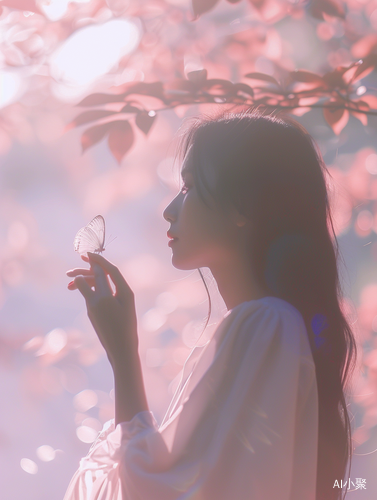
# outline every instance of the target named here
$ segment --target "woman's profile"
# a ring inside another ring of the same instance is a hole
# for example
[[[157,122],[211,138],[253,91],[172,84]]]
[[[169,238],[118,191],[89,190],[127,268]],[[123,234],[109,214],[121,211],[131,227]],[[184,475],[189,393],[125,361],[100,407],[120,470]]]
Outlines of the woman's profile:
[[[228,310],[205,347],[194,348],[185,364],[181,380],[162,422],[159,426],[147,403],[138,349],[137,321],[134,294],[118,269],[100,255],[89,254],[90,269],[75,269],[66,273],[74,278],[67,288],[79,290],[85,298],[89,317],[106,352],[114,373],[115,420],[107,423],[73,477],[64,500],[340,500],[346,492],[333,485],[345,478],[352,453],[351,427],[347,407],[347,391],[356,360],[356,345],[352,330],[341,308],[342,293],[338,272],[338,247],[331,216],[325,166],[318,149],[308,133],[293,120],[251,111],[192,119],[182,135],[179,146],[183,187],[164,211],[174,266],[182,271],[209,267]],[[108,278],[114,283],[116,291],[112,292]]]

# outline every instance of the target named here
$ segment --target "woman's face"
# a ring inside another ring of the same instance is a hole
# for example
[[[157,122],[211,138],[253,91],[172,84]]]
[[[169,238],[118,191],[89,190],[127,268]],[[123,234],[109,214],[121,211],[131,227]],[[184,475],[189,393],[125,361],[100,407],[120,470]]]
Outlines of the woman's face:
[[[244,238],[241,234],[240,227],[245,224],[238,222],[244,218],[234,209],[225,210],[220,208],[213,198],[208,194],[208,208],[199,196],[191,171],[190,171],[190,149],[183,163],[181,172],[183,183],[182,189],[165,209],[163,213],[164,218],[171,224],[168,232],[175,240],[171,240],[172,256],[172,263],[176,268],[184,270],[196,269],[200,267],[211,267],[226,263],[228,259],[234,259],[240,250],[240,246],[245,245]],[[214,187],[214,180],[207,177],[210,188]]]

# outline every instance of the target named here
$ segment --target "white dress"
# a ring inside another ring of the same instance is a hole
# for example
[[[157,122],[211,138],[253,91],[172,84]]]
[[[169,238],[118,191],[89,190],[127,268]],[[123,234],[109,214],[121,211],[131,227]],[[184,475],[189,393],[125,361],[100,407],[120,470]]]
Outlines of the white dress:
[[[152,411],[143,411],[135,415],[131,421],[119,423],[115,429],[113,419],[106,424],[71,480],[63,500],[315,500],[317,463],[318,417],[318,400],[315,367],[303,319],[299,311],[286,301],[273,297],[265,297],[240,304],[228,312],[218,325],[210,341],[204,346],[195,348],[185,364],[181,381],[162,423],[158,425]]]

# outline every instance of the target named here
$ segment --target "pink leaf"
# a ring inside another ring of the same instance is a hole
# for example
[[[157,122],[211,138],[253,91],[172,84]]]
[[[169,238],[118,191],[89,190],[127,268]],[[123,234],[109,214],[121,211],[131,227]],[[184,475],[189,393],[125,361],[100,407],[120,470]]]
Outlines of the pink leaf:
[[[345,12],[342,4],[337,0],[311,0],[310,11],[312,16],[319,19],[324,19],[323,13],[329,16],[334,17],[338,17],[344,19],[345,17]]]
[[[363,100],[359,100],[355,101],[352,101],[349,103],[349,107],[355,109],[349,112],[358,119],[364,126],[368,126],[368,115],[365,113],[361,113],[357,111],[369,111],[370,107],[368,103]]]
[[[140,111],[140,109],[134,106],[129,103],[127,103],[121,110],[122,113],[139,113]]]
[[[251,96],[252,97],[254,97],[254,92],[252,88],[248,85],[244,83],[236,83],[232,85],[235,92],[242,92],[247,94]]]
[[[277,85],[279,88],[280,86],[276,79],[273,77],[269,75],[257,72],[253,72],[245,75],[245,77],[256,80],[265,81]]]
[[[377,96],[373,95],[363,95],[363,99],[362,97],[363,102],[367,103],[367,104],[370,108],[371,109],[377,110]]]
[[[323,110],[324,117],[327,122],[331,127],[336,135],[339,135],[343,128],[347,125],[349,117],[349,112],[343,108],[336,107],[336,105],[329,107],[325,107]]]
[[[295,81],[308,83],[323,84],[324,84],[324,81],[322,77],[312,72],[304,70],[297,70],[293,72],[290,72],[290,77]]]
[[[196,91],[197,89],[195,85],[192,81],[178,79],[180,80],[174,80],[168,83],[167,86],[167,92],[170,93],[174,94],[174,90],[175,91],[181,91],[187,93],[192,93]]]
[[[155,82],[139,82],[131,85],[126,88],[125,92],[121,93],[122,97],[125,97],[132,94],[146,95],[150,96],[155,97],[165,102],[164,89],[163,83],[159,81]]]
[[[192,0],[192,6],[195,17],[196,18],[197,18],[204,13],[209,11],[210,10],[217,4],[219,0]]]
[[[109,103],[119,102],[123,102],[124,99],[122,95],[110,94],[99,93],[95,93],[86,97],[75,106],[97,106]]]
[[[117,112],[113,111],[101,110],[94,110],[92,111],[84,112],[80,114],[71,122],[67,125],[66,130],[97,120],[116,114]]]
[[[142,111],[136,115],[135,122],[139,129],[145,133],[146,136],[149,132],[158,114],[150,112],[151,114],[145,111]]]
[[[206,81],[207,77],[207,71],[206,69],[202,69],[200,70],[192,71],[187,73],[187,77],[189,81],[197,85],[201,85],[202,84]]]
[[[120,165],[122,159],[129,150],[133,144],[134,140],[134,133],[132,127],[128,121],[123,121],[119,120],[111,123],[112,126],[109,135],[108,139],[108,143],[110,150],[117,161]]]
[[[377,54],[371,54],[364,58],[364,59],[358,66],[354,75],[352,79],[352,81],[356,81],[362,79],[375,69],[377,65]]]
[[[365,113],[360,113],[353,111],[349,112],[355,117],[365,126],[369,125],[368,124],[368,115],[364,114]]]
[[[311,111],[311,108],[309,107],[300,107],[302,106],[295,108],[290,112],[294,115],[297,116],[302,116],[306,113]]]
[[[364,37],[360,39],[354,43],[351,49],[352,56],[356,58],[364,58],[368,56],[377,46],[377,34],[373,33],[369,33]]]
[[[260,9],[262,8],[265,2],[265,0],[249,0],[249,1],[255,8]]]
[[[94,126],[84,131],[81,137],[82,153],[87,149],[100,141],[104,137],[111,127],[113,122],[103,124]]]
[[[327,85],[331,88],[345,88],[348,86],[347,85],[343,78],[344,73],[350,69],[347,67],[339,67],[327,73],[323,76],[323,79]]]

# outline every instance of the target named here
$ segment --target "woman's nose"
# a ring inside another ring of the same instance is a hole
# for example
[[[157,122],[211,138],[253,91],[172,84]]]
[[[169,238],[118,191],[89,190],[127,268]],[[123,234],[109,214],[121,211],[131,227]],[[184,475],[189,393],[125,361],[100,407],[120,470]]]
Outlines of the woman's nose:
[[[163,216],[166,221],[170,222],[170,223],[174,221],[173,208],[173,201],[164,209],[163,214]]]

